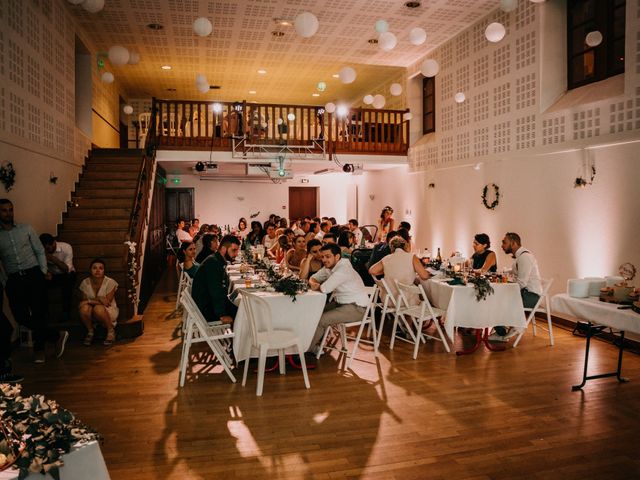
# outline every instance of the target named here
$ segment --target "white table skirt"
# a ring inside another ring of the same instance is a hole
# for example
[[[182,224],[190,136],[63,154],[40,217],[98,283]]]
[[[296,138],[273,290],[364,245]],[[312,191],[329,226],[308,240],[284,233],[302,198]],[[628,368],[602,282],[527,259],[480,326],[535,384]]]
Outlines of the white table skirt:
[[[255,293],[267,301],[271,312],[272,325],[274,329],[289,330],[295,332],[299,339],[304,350],[308,349],[322,314],[326,300],[326,295],[320,292],[310,291],[297,296],[294,303],[290,297],[280,293],[259,291]],[[248,323],[241,300],[234,323],[234,334],[233,347],[236,360],[241,361],[246,359],[245,353],[247,345],[251,343],[251,337]],[[258,351],[254,349],[251,356],[258,356]],[[285,353],[296,353],[292,348]],[[275,355],[276,351],[268,353]]]
[[[606,326],[615,329],[633,333],[640,334],[640,314],[636,313],[631,310],[619,310],[617,304],[602,302],[597,297],[581,298],[572,298],[565,293],[556,295],[552,298],[551,307],[554,312],[570,315],[579,319]]]
[[[497,326],[511,326],[520,328],[526,326],[526,318],[523,307],[519,286],[515,284],[507,284],[491,283],[495,293],[488,296],[486,300],[477,301],[474,287],[470,284],[453,286],[441,281],[429,279],[421,282],[427,294],[432,305],[446,311],[445,320],[445,330],[449,338],[454,341],[454,327],[473,328],[489,328]]]
[[[61,480],[111,480],[99,446],[98,442],[91,442],[63,456],[64,465],[60,470],[60,476]],[[13,480],[18,478],[18,470],[9,470],[0,473],[0,480]],[[50,474],[44,475],[38,474],[31,474],[26,478],[29,480],[53,480]]]

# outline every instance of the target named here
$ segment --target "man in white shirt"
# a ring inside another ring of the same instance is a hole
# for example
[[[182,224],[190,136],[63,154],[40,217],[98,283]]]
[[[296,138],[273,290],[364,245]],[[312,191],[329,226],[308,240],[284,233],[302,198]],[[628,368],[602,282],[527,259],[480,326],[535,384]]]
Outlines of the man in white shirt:
[[[263,238],[262,242],[265,248],[266,254],[271,258],[275,258],[274,248],[277,243],[276,230],[275,224],[271,222],[267,222],[264,227],[266,232],[266,234]]]
[[[187,242],[193,242],[192,238],[189,234],[189,233],[184,230],[185,226],[185,220],[183,219],[179,219],[177,223],[176,233],[176,237],[181,245],[182,243]]]
[[[331,226],[330,222],[324,221],[320,223],[320,231],[316,234],[315,238],[321,241],[322,241],[325,234],[329,232]]]
[[[348,259],[341,258],[341,248],[336,244],[326,244],[321,249],[323,267],[309,279],[309,284],[312,290],[319,291],[326,294],[333,294],[333,300],[327,303],[311,343],[310,350],[314,351],[318,348],[323,336],[325,329],[332,325],[356,321],[362,318],[369,300],[366,288],[360,276],[353,268]]]
[[[359,224],[357,219],[350,219],[348,223],[348,227],[350,231],[354,234],[355,238],[355,242],[356,246],[362,245],[361,244],[363,234],[361,230],[359,228]]]
[[[542,292],[541,279],[537,262],[533,254],[521,245],[521,237],[516,233],[508,231],[502,241],[502,248],[505,253],[512,256],[514,260],[512,267],[512,272],[517,283],[519,284],[524,308],[533,308],[536,304]],[[514,328],[509,329],[500,326],[494,328],[494,335],[489,339],[501,341],[506,341],[517,334],[518,330]]]
[[[73,291],[76,280],[76,274],[73,262],[73,250],[71,245],[65,242],[56,241],[52,235],[47,233],[42,233],[39,238],[44,248],[47,261],[48,272],[45,276],[48,288],[60,287],[62,291],[62,305],[63,315],[66,321],[69,321],[71,317],[71,307]]]

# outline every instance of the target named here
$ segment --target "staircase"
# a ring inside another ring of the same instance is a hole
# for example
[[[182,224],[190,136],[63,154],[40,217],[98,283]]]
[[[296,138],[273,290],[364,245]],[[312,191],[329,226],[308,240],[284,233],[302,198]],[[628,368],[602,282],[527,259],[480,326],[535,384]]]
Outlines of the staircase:
[[[120,310],[120,316],[118,320],[118,336],[126,338],[142,334],[142,320],[132,319],[127,296],[127,247],[123,244],[128,237],[130,222],[143,155],[143,150],[121,149],[94,149],[90,154],[76,187],[67,213],[63,214],[63,222],[58,227],[58,239],[68,243],[74,248],[74,264],[78,277],[78,283],[88,276],[90,262],[97,257],[103,259],[106,264],[106,274],[120,284],[115,297]]]

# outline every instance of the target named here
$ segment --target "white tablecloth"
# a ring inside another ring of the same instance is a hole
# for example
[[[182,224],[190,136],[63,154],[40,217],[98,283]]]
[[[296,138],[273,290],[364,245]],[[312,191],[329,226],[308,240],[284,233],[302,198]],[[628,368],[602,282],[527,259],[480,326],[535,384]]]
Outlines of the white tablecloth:
[[[60,476],[61,480],[109,480],[110,478],[98,442],[91,442],[86,445],[71,452],[63,456],[64,465],[60,470]],[[0,473],[0,480],[13,480],[18,478],[18,470],[9,470]],[[27,480],[54,480],[49,474],[44,476],[38,473],[29,475]]]
[[[294,303],[290,297],[280,293],[260,291],[255,293],[267,301],[271,311],[271,317],[273,328],[294,331],[300,340],[303,350],[308,349],[322,314],[326,300],[326,295],[320,292],[310,291],[297,296]],[[246,358],[244,353],[251,340],[248,322],[241,302],[234,323],[233,329],[235,334],[233,342],[234,353],[237,361],[241,361]],[[258,352],[254,350],[251,356],[257,356]],[[292,350],[286,353],[296,353]]]
[[[475,289],[472,284],[451,286],[445,282],[430,279],[421,282],[427,294],[432,305],[446,311],[445,322],[445,330],[449,338],[454,341],[454,327],[475,328],[487,328],[499,326],[525,327],[526,321],[519,286],[515,284],[507,284],[491,283],[495,293],[488,296],[486,300],[476,301]]]
[[[565,293],[556,295],[552,298],[551,307],[554,312],[570,315],[581,320],[587,321],[632,333],[640,334],[640,314],[636,313],[631,310],[619,310],[617,304],[602,302],[597,297],[581,298],[572,298]]]

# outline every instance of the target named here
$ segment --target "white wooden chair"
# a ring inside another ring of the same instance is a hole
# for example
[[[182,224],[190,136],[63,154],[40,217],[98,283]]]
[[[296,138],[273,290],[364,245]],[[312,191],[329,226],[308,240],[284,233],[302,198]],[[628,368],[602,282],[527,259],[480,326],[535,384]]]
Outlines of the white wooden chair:
[[[541,279],[542,288],[542,292],[536,304],[533,308],[524,308],[525,312],[528,313],[526,326],[519,334],[514,343],[513,347],[515,348],[518,344],[531,322],[532,326],[533,335],[536,336],[536,320],[535,316],[536,312],[541,312],[546,313],[548,328],[539,327],[547,331],[549,335],[550,346],[554,346],[554,340],[552,326],[551,314],[549,298],[549,290],[554,280],[553,277],[549,279]]]
[[[414,344],[413,358],[416,359],[421,341],[425,343],[427,338],[442,341],[447,352],[451,351],[447,340],[440,326],[438,319],[445,314],[444,310],[432,307],[424,290],[421,284],[417,285],[406,285],[396,280],[396,284],[399,292],[397,309],[393,327],[390,349],[394,346],[397,329],[400,321],[411,338],[406,340]],[[438,333],[438,337],[434,337],[421,332],[424,322],[432,319]],[[420,303],[416,305],[411,303],[409,299],[417,295],[421,297]]]
[[[191,345],[198,343],[206,342],[213,354],[216,360],[220,363],[232,382],[236,383],[236,379],[231,370],[233,362],[226,350],[234,334],[229,325],[218,322],[207,323],[188,290],[184,289],[181,296],[181,302],[186,313],[186,325],[184,328],[183,343],[180,364],[179,386],[183,387],[185,382],[186,372],[189,362],[189,356]]]
[[[376,295],[374,303],[374,308],[381,307],[381,317],[380,324],[377,330],[376,340],[377,340],[376,350],[378,350],[387,314],[390,313],[395,313],[398,301],[391,289],[389,285],[384,278],[379,278],[381,279],[374,278],[374,281],[377,287]]]
[[[285,357],[285,349],[289,347],[296,347],[300,362],[306,389],[310,388],[303,348],[299,339],[294,332],[287,330],[281,330],[273,329],[270,308],[264,299],[245,290],[241,290],[242,300],[241,304],[244,309],[248,322],[251,339],[247,346],[242,384],[245,387],[252,349],[259,349],[258,372],[258,378],[256,390],[256,396],[262,396],[267,354],[269,350],[277,350],[279,359],[279,371],[281,375],[286,374]]]

